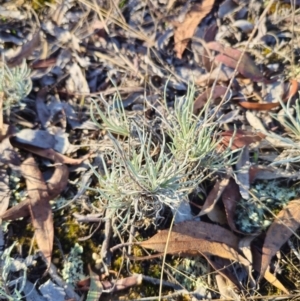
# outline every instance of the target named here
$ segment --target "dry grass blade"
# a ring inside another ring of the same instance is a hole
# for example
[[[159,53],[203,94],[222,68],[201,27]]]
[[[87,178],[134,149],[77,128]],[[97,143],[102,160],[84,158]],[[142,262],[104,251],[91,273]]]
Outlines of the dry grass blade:
[[[93,1],[94,3],[88,0],[80,0],[81,3],[85,5],[89,8],[97,13],[99,17],[104,24],[108,23],[112,23],[122,28],[127,32],[131,34],[134,37],[146,42],[149,47],[153,46],[154,44],[153,40],[146,35],[130,26],[126,23],[125,23],[123,19],[116,17],[112,14],[111,15],[111,11],[108,11],[101,7],[95,2],[97,1]],[[104,18],[103,17],[107,18],[106,19],[104,23]]]

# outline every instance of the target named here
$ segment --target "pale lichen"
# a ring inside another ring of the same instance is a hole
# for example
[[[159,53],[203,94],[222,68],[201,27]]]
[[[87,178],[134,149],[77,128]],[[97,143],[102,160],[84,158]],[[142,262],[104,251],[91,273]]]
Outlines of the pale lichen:
[[[76,243],[72,249],[71,250],[67,258],[64,263],[64,266],[62,272],[63,279],[69,284],[75,287],[75,283],[79,280],[80,280],[84,278],[83,267],[83,262],[81,256],[83,252],[83,247]]]
[[[282,186],[278,181],[263,181],[254,185],[250,189],[250,193],[253,197],[247,200],[241,199],[237,205],[235,218],[235,222],[238,229],[246,233],[253,233],[261,231],[267,228],[271,223],[273,219],[271,212],[275,212],[285,206],[290,200],[294,199],[298,196],[300,191],[298,187],[290,187],[290,188]]]

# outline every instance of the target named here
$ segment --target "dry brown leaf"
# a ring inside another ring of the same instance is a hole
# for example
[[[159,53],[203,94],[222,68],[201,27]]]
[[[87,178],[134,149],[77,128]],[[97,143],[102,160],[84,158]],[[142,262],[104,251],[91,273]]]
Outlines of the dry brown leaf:
[[[176,26],[174,33],[174,44],[175,42],[174,48],[177,56],[180,60],[182,57],[182,55],[187,45],[190,38],[192,38],[199,24],[213,8],[215,0],[203,0],[201,4],[194,4],[190,12],[186,15],[185,19],[182,23],[174,22],[174,26]]]
[[[249,267],[248,268],[248,276],[249,288],[250,286],[253,290],[256,286],[256,282],[254,278],[252,273],[253,257],[251,249],[251,245],[252,241],[257,237],[255,236],[246,236],[239,241],[239,250],[241,251],[245,258],[247,258],[250,263]]]
[[[226,178],[221,181],[219,181],[217,180],[213,188],[208,195],[202,208],[198,216],[201,216],[207,214],[211,211],[212,211],[216,204],[222,194],[222,193],[228,184],[230,179]]]
[[[9,67],[14,67],[21,64],[23,60],[24,59],[31,55],[31,53],[39,47],[40,43],[40,31],[36,32],[38,33],[35,33],[31,40],[27,42],[27,43],[23,45],[21,51],[14,57],[10,59],[7,63]]]
[[[29,216],[30,215],[29,208],[29,203],[30,201],[28,197],[27,199],[18,204],[13,207],[9,209],[2,215],[1,214],[1,219],[4,221],[11,220],[15,220],[20,218]]]
[[[284,178],[284,174],[279,174],[278,176],[278,171],[277,169],[273,167],[269,167],[252,165],[250,168],[249,173],[249,179],[250,183],[254,183],[255,180],[258,179],[270,180],[273,179],[280,177]],[[289,177],[292,175],[288,174],[288,178]]]
[[[54,173],[47,184],[44,182],[43,177],[37,165],[32,157],[25,160],[21,166],[22,173],[25,178],[29,197],[24,201],[13,207],[8,210],[1,216],[2,220],[13,220],[21,217],[25,217],[31,214],[32,221],[35,231],[35,235],[37,240],[37,244],[50,265],[51,261],[51,256],[53,244],[53,225],[52,210],[49,201],[59,195],[65,187],[67,185],[69,172],[67,166],[60,163],[56,164]]]
[[[250,144],[259,142],[266,137],[265,136],[265,135],[261,133],[255,133],[248,131],[242,130],[238,130],[235,132],[235,136],[233,138],[234,132],[233,130],[230,130],[222,132],[221,137],[222,135],[222,144],[227,147],[231,144],[231,149],[233,150],[237,149],[250,145]],[[233,140],[232,142],[230,141]]]
[[[258,103],[252,102],[245,101],[237,103],[242,107],[246,109],[258,110],[263,111],[267,110],[267,111],[277,107],[281,105],[280,104],[279,102],[273,103]]]
[[[225,189],[224,190],[222,195],[222,199],[225,209],[227,217],[228,224],[232,230],[236,232],[241,233],[241,232],[237,230],[234,221],[234,217],[237,203],[239,202],[241,198],[239,190],[239,186],[238,186],[233,178],[231,178],[229,183]]]
[[[24,161],[21,166],[21,170],[26,182],[27,189],[29,197],[29,209],[32,220],[32,223],[35,230],[35,235],[39,248],[44,255],[48,262],[49,266],[51,262],[51,257],[53,246],[54,233],[52,211],[49,201],[50,198],[48,192],[48,188],[45,182],[44,182],[42,174],[37,165],[33,157],[30,157]]]
[[[227,224],[227,219],[226,214],[224,210],[224,209],[217,205],[218,206],[214,206],[214,208],[209,212],[207,214],[208,217],[211,221],[220,225],[224,225]]]
[[[276,287],[281,290],[286,294],[288,294],[290,293],[284,286],[276,277],[276,276],[271,273],[270,270],[269,265],[263,276],[267,281]],[[261,255],[257,249],[258,248],[252,248],[253,261],[253,265],[254,269],[258,272],[260,272],[261,268]]]
[[[236,165],[237,175],[236,173],[237,184],[239,185],[239,189],[241,196],[245,199],[249,199],[250,179],[249,173],[250,167],[250,153],[249,148],[247,145],[242,148],[238,161],[237,161]]]
[[[209,99],[215,104],[215,100],[219,98],[224,96],[228,88],[218,85],[212,88],[208,88],[207,91],[204,92],[197,97],[194,103],[194,114],[200,113],[198,112],[201,111]]]
[[[63,191],[66,186],[68,182],[69,175],[69,171],[66,165],[61,165],[60,163],[55,165],[55,170],[52,176],[46,184],[47,186],[49,196],[49,200],[53,199],[59,195]],[[30,215],[29,208],[30,199],[28,197],[27,199],[6,211],[1,217],[2,220],[15,220],[19,218],[28,216]]]
[[[41,69],[50,67],[54,67],[56,65],[57,59],[58,58],[46,58],[48,59],[44,59],[38,60],[32,63],[32,69]]]
[[[185,221],[174,226],[171,233],[169,235],[169,230],[165,230],[161,231],[148,240],[140,243],[140,245],[146,248],[155,250],[162,253],[166,251],[169,254],[176,254],[181,253],[194,255],[195,251],[205,255],[203,256],[213,255],[232,260],[237,261],[246,266],[250,265],[247,259],[246,259],[238,253],[238,238],[230,231],[217,225],[205,223],[206,222]],[[165,250],[167,240],[168,244],[167,250]]]
[[[90,156],[90,154],[88,154],[82,157],[83,158],[74,159],[66,156],[57,152],[52,149],[43,149],[33,146],[17,142],[15,139],[11,139],[11,142],[13,146],[27,150],[27,151],[48,159],[58,163],[68,164],[72,165],[76,165],[80,164]]]
[[[234,69],[236,68],[239,73],[253,81],[260,82],[265,82],[266,80],[261,72],[258,68],[255,63],[247,53],[244,53],[240,61],[241,54],[242,56],[242,51],[229,47],[225,47],[219,43],[214,41],[214,42],[207,43],[208,48],[212,50],[220,52],[215,58],[216,61],[222,63],[231,68]],[[240,59],[239,66],[237,64]]]
[[[54,172],[52,176],[47,183],[48,191],[51,200],[55,198],[64,190],[68,183],[69,175],[69,171],[68,167],[64,164],[58,163],[56,163]]]
[[[280,211],[275,220],[269,228],[266,234],[262,251],[262,259],[260,273],[261,276],[264,275],[267,269],[272,258],[281,247],[299,227],[300,223],[300,199],[289,201],[289,203],[285,208]]]
[[[270,283],[274,286],[281,290],[286,294],[290,294],[290,293],[285,287],[276,277],[276,276],[271,273],[269,268],[269,266],[265,272],[263,277]]]

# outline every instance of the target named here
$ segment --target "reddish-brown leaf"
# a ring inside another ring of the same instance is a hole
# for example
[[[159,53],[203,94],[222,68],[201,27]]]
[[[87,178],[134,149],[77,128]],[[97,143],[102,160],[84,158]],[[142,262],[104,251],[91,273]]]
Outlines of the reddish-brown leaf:
[[[300,224],[300,199],[289,201],[289,203],[285,208],[280,211],[275,220],[269,228],[266,235],[262,251],[262,259],[260,273],[261,276],[264,275],[267,269],[272,258],[281,247],[297,229]]]
[[[280,174],[280,170],[277,169],[272,167],[258,166],[253,165],[250,167],[249,174],[249,179],[250,183],[252,183],[257,179],[261,179],[268,180],[277,178],[281,177],[280,178],[284,177],[284,174]],[[290,177],[290,174],[287,175]]]
[[[244,102],[239,102],[238,104],[242,107],[246,109],[258,110],[263,111],[270,110],[279,106],[280,106],[280,104],[279,102],[273,103],[259,103],[243,101]]]
[[[176,22],[173,23],[176,28],[174,31],[174,41],[175,45],[174,48],[177,56],[180,60],[182,57],[182,55],[187,45],[190,38],[192,38],[199,24],[211,10],[213,8],[215,0],[203,0],[201,4],[195,4],[190,11],[186,16],[184,21],[182,23]]]
[[[249,265],[249,262],[242,256],[238,252],[238,238],[230,231],[217,225],[207,223],[203,222],[187,221],[178,224],[174,226],[171,233],[169,235],[169,230],[165,230],[161,231],[148,240],[140,243],[143,247],[155,250],[162,253],[166,251],[169,254],[176,254],[180,253],[191,254],[195,255],[195,251],[200,253],[206,256],[213,255],[237,261],[245,265]],[[165,250],[166,246],[166,241],[168,245],[167,250]]]

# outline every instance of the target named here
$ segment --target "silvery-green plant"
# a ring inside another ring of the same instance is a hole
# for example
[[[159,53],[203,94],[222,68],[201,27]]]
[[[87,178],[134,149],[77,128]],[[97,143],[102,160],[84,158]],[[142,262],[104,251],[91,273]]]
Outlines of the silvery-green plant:
[[[99,127],[99,128],[104,129],[114,134],[120,135],[128,137],[130,133],[130,124],[125,111],[120,95],[116,93],[113,98],[113,101],[110,107],[101,94],[101,101],[104,106],[105,113],[102,111],[100,107],[96,101],[92,99],[93,105],[91,105],[90,110],[91,115],[92,119]],[[96,119],[94,112],[94,108],[95,108],[102,121],[102,124],[99,124]]]
[[[274,133],[268,133],[268,137],[274,138],[283,143],[285,148],[281,155],[270,165],[288,164],[293,163],[300,163],[300,107],[299,100],[297,100],[295,105],[292,108],[291,103],[291,99],[289,99],[286,105],[284,103],[281,99],[280,101],[282,108],[281,114],[270,114],[274,119],[278,120],[287,131],[287,133],[285,136]]]
[[[188,194],[192,191],[202,182],[217,171],[223,171],[234,164],[237,159],[235,155],[237,151],[232,151],[229,146],[225,151],[219,151],[218,123],[211,121],[208,105],[199,116],[193,115],[194,89],[190,88],[187,97],[176,98],[173,112],[165,105],[166,114],[160,114],[160,128],[156,132],[151,124],[147,124],[147,120],[140,122],[134,119],[128,119],[120,98],[114,99],[112,107],[105,105],[107,112],[102,112],[98,105],[96,107],[102,120],[102,124],[98,124],[100,128],[104,128],[114,147],[103,154],[101,167],[99,172],[92,166],[99,184],[91,189],[98,193],[99,203],[100,208],[108,208],[111,215],[119,218],[122,225],[129,225],[131,220],[152,216],[159,218],[159,214],[164,207],[170,207],[174,213],[183,201],[188,199]],[[116,134],[122,135],[124,140],[120,141],[115,138]]]
[[[299,99],[297,100],[295,105],[291,108],[291,99],[289,99],[286,105],[284,104],[282,100],[280,100],[281,105],[283,111],[282,118],[277,118],[280,116],[273,114],[271,115],[280,122],[281,122],[284,127],[288,130],[288,135],[298,141],[300,141],[300,110]],[[294,111],[294,114],[291,112]]]
[[[9,68],[3,60],[0,64],[0,91],[4,92],[4,108],[10,106],[8,105],[14,104],[19,102],[27,96],[30,92],[32,88],[32,82],[30,76],[30,71],[25,60],[24,60],[20,66],[12,67],[14,68]]]
[[[169,111],[167,118],[162,117],[163,124],[165,125],[166,133],[171,139],[169,147],[173,155],[177,161],[187,160],[187,164],[194,162],[203,170],[217,171],[215,170],[223,171],[228,167],[236,163],[237,159],[235,155],[241,150],[237,150],[231,151],[230,146],[222,152],[219,147],[221,140],[219,136],[218,123],[211,119],[210,108],[210,103],[209,99],[203,109],[197,117],[193,112],[194,108],[194,100],[195,90],[194,86],[190,85],[186,96],[177,98],[175,100],[173,113]]]
[[[197,185],[199,179],[189,180],[187,168],[184,164],[178,165],[171,154],[165,152],[166,146],[164,136],[161,144],[156,152],[156,147],[152,140],[151,134],[146,133],[145,130],[136,128],[137,137],[133,140],[139,140],[139,145],[134,147],[129,147],[126,151],[122,146],[114,137],[110,135],[117,151],[109,153],[102,161],[102,173],[98,172],[94,169],[94,172],[97,177],[99,183],[98,187],[92,189],[99,193],[100,206],[103,208],[109,208],[112,214],[121,217],[121,212],[127,212],[126,217],[131,213],[135,216],[140,218],[156,215],[162,210],[164,205],[168,206],[175,209],[183,199],[187,197],[187,193]],[[108,158],[111,163],[109,167],[106,162]]]

